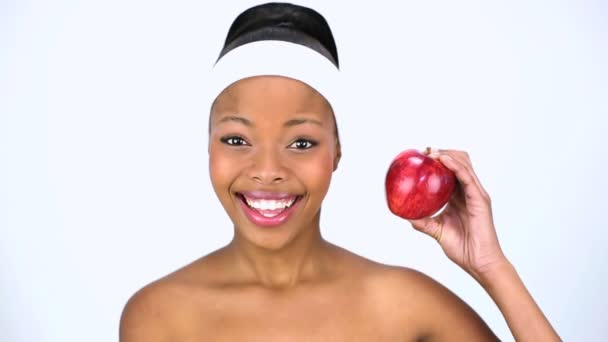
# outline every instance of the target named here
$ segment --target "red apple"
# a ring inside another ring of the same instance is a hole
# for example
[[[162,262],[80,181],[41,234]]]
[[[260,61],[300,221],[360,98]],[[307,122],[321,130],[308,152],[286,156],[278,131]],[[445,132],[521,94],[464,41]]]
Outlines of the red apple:
[[[455,188],[456,180],[455,174],[440,162],[417,150],[411,149],[402,152],[393,160],[388,170],[385,181],[386,197],[390,211],[397,216],[407,219],[417,219],[432,216],[448,202]]]

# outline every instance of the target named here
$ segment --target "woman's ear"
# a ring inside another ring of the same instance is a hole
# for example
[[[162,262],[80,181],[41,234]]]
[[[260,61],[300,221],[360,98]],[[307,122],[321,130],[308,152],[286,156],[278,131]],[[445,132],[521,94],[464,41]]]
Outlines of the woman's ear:
[[[334,165],[333,170],[334,172],[337,168],[342,155],[341,150],[341,145],[339,141],[337,139],[336,141],[336,153],[334,159]]]

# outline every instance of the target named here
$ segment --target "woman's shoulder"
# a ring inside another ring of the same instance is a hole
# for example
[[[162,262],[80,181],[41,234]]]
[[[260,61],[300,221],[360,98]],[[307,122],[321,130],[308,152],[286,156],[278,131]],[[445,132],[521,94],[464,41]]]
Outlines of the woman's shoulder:
[[[120,320],[120,341],[125,342],[142,340],[151,341],[160,341],[165,340],[169,337],[167,328],[172,320],[172,312],[171,307],[175,301],[172,300],[176,293],[173,284],[163,279],[159,279],[144,286],[131,295],[123,309]]]
[[[402,294],[406,289],[420,293],[420,291],[433,293],[438,290],[442,289],[442,285],[434,279],[421,271],[406,266],[389,264],[383,263],[366,257],[340,246],[336,246],[341,256],[342,264],[351,265],[344,268],[351,272],[358,273],[362,280],[372,286],[382,287],[386,290],[395,289],[397,293]]]
[[[347,251],[352,259],[364,266],[365,271],[360,279],[365,285],[365,292],[369,298],[369,306],[372,312],[382,313],[386,317],[394,319],[396,324],[406,327],[416,327],[424,335],[433,337],[438,340],[496,341],[496,337],[482,319],[471,307],[452,291],[429,275],[419,270],[405,266],[380,263]]]
[[[188,308],[207,302],[212,295],[206,283],[212,281],[207,275],[214,272],[206,272],[204,268],[213,267],[213,261],[214,253],[210,253],[168,274],[145,285],[133,293],[124,306],[120,321],[120,342],[147,340],[151,342],[169,339],[173,337],[180,331],[188,327],[181,327],[190,321],[191,312]]]
[[[370,299],[373,303],[377,303],[385,309],[391,308],[395,310],[394,314],[399,315],[408,310],[414,311],[424,308],[424,316],[433,306],[450,304],[454,299],[455,295],[444,286],[434,279],[421,271],[405,266],[388,264],[376,261],[341,247],[337,247],[340,255],[339,262],[345,278],[351,279],[358,283],[362,290]]]

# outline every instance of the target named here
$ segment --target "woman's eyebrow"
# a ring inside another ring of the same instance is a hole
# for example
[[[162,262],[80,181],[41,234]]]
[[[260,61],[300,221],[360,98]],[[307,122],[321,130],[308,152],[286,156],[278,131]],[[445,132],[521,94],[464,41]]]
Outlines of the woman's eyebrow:
[[[235,115],[227,115],[220,119],[217,124],[220,124],[226,122],[237,122],[242,124],[248,127],[252,127],[255,125],[251,121],[244,117]],[[311,123],[319,126],[323,126],[322,122],[318,120],[310,118],[295,118],[287,121],[282,125],[285,127],[292,127],[298,125],[307,123]]]
[[[241,116],[229,115],[230,116],[226,116],[219,120],[218,124],[226,122],[230,122],[232,121],[241,123],[248,127],[252,127],[253,125],[253,123],[249,120]]]
[[[314,119],[306,118],[295,118],[297,119],[292,119],[285,122],[284,125],[286,127],[290,127],[301,124],[308,123],[317,124],[315,125],[323,126],[322,122]]]

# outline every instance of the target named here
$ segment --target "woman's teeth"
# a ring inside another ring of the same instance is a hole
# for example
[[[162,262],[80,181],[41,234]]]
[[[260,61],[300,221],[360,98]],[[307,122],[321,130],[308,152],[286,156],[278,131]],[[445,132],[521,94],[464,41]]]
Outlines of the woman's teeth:
[[[244,196],[243,196],[247,204],[251,207],[260,210],[269,210],[284,209],[289,207],[296,201],[296,197],[289,199],[276,200],[260,199],[250,199]]]

